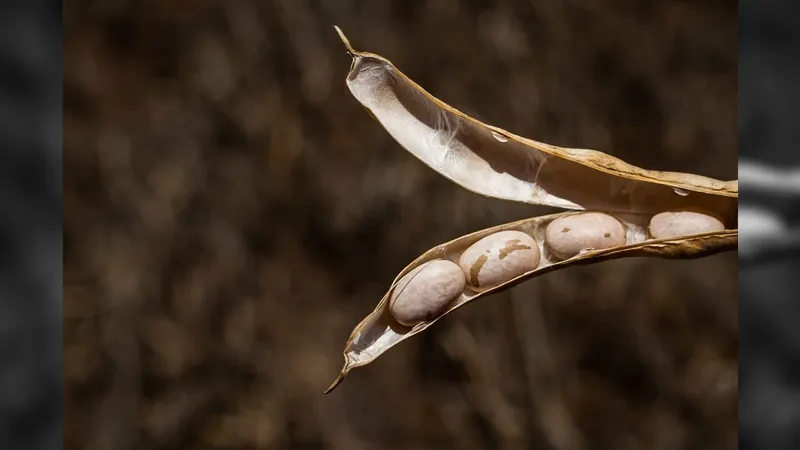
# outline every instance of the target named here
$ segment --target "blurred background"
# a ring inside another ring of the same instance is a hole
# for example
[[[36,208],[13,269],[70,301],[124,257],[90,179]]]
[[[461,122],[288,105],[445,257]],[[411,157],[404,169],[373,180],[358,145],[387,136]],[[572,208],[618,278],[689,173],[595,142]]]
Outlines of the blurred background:
[[[800,75],[800,28],[796,22],[800,14],[800,4],[789,0],[742,0],[740,5],[739,97],[740,101],[739,128],[741,201],[739,207],[740,240],[739,301],[742,343],[740,350],[740,449],[800,449],[800,327],[800,279],[797,275],[800,271],[800,152],[796,151],[800,130],[797,124],[800,91],[796,81]]]
[[[398,272],[423,251],[465,233],[552,210],[482,198],[446,181],[402,149],[348,92],[344,82],[350,62],[332,26],[340,25],[356,48],[382,54],[438,98],[485,122],[552,145],[598,149],[649,169],[687,171],[727,180],[737,178],[737,4],[729,1],[542,0],[248,1],[87,0],[70,2],[64,9],[64,449],[120,449],[731,449],[737,446],[737,256],[731,253],[690,261],[631,259],[555,272],[464,308],[350,375],[334,393],[321,395],[342,365],[341,351],[351,330],[378,302]]]

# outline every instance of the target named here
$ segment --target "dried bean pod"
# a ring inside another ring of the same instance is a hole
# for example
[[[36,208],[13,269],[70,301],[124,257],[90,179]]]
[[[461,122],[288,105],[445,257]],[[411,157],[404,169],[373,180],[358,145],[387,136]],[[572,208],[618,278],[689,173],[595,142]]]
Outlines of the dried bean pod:
[[[467,284],[472,288],[479,291],[492,288],[537,268],[540,261],[540,250],[535,240],[529,235],[519,231],[503,231],[484,237],[465,250],[459,259],[459,265],[467,278]]]
[[[446,308],[465,288],[465,278],[463,273],[456,263],[444,260],[433,260],[416,268],[403,277],[397,284],[392,293],[389,305],[390,312],[397,322],[405,326],[412,327],[421,322],[429,320],[441,314]]]
[[[548,249],[556,257],[562,259],[568,259],[577,255],[583,250],[592,249],[597,250],[626,245],[626,230],[620,221],[610,215],[602,213],[590,212],[558,218],[549,223],[545,232],[545,238]]]
[[[469,303],[511,288],[516,282],[579,264],[591,264],[619,258],[649,256],[672,258],[693,258],[737,249],[738,180],[722,181],[694,174],[646,170],[632,165],[611,155],[591,149],[559,147],[528,139],[474,119],[433,96],[404,74],[387,59],[373,53],[356,51],[338,27],[338,32],[352,60],[346,83],[352,94],[403,148],[448,180],[474,193],[492,198],[580,211],[583,215],[572,212],[530,218],[465,235],[430,249],[411,263],[373,310],[353,329],[343,352],[345,362],[337,377],[326,392],[333,390],[352,369],[368,364],[390,349],[431,326],[442,317]],[[468,283],[459,264],[443,261],[450,255],[460,255],[471,268],[481,253],[471,262],[463,253],[478,241],[502,230],[522,232],[536,239],[541,254],[537,267],[518,276],[507,270],[497,271],[509,279],[489,289],[499,278],[485,280],[488,258],[478,272],[477,288],[457,292]],[[702,210],[718,215],[729,229],[699,235],[674,237],[668,246],[649,237],[648,222],[658,212]],[[428,275],[426,271],[441,264],[441,275]],[[614,215],[587,214],[591,211],[606,211]],[[409,327],[398,327],[396,316]],[[574,233],[562,230],[574,224]],[[613,251],[583,252],[588,249]]]

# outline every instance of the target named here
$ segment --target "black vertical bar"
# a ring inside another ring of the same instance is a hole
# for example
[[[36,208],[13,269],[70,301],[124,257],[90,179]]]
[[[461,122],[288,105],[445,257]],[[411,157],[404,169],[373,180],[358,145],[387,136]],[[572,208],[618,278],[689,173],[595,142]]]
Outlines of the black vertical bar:
[[[61,132],[61,2],[50,0],[0,1],[0,449],[61,449],[61,385],[62,299]]]

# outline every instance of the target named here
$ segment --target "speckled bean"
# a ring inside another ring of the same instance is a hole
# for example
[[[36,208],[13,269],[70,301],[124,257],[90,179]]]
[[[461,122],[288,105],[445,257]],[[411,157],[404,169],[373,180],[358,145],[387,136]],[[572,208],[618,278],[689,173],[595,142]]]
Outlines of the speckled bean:
[[[549,251],[559,259],[568,259],[577,255],[583,250],[597,250],[626,245],[626,229],[619,220],[607,214],[590,212],[558,218],[549,223],[545,232],[545,240]]]
[[[391,295],[389,305],[390,313],[402,325],[411,327],[423,321],[431,320],[444,312],[446,308],[465,289],[465,277],[459,266],[448,260],[434,260],[423,264],[409,272],[398,282]]]
[[[486,290],[501,284],[538,267],[540,260],[540,250],[534,239],[530,236],[520,231],[501,231],[485,237],[470,246],[459,258],[459,265],[467,278],[467,284],[474,290]]]
[[[716,217],[698,212],[688,211],[667,211],[655,215],[650,219],[649,230],[650,234],[653,238],[658,239],[692,235],[719,231],[723,231],[725,228],[724,224]]]

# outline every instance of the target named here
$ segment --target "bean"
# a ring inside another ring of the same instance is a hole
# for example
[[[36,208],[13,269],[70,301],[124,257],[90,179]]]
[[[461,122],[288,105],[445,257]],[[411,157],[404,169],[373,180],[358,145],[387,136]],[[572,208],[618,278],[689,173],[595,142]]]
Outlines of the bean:
[[[650,233],[653,238],[658,239],[692,235],[719,231],[723,231],[725,228],[724,224],[717,218],[713,216],[697,212],[689,211],[667,211],[655,215],[650,219],[649,229]]]
[[[577,255],[583,250],[592,249],[597,250],[610,248],[625,245],[627,241],[625,228],[620,221],[607,214],[590,212],[562,217],[550,222],[546,228],[545,235],[545,240],[548,248],[553,255],[561,259],[567,259]]]
[[[538,267],[540,260],[540,251],[538,245],[532,237],[520,231],[501,231],[485,237],[471,245],[461,256],[458,264],[466,276],[468,285],[475,290],[485,290],[501,284]]]
[[[399,323],[405,326],[412,327],[420,322],[432,319],[443,313],[446,308],[465,289],[465,278],[460,268],[455,263],[444,260],[434,260],[423,264],[405,275],[397,284],[390,297],[389,308],[392,315]]]

